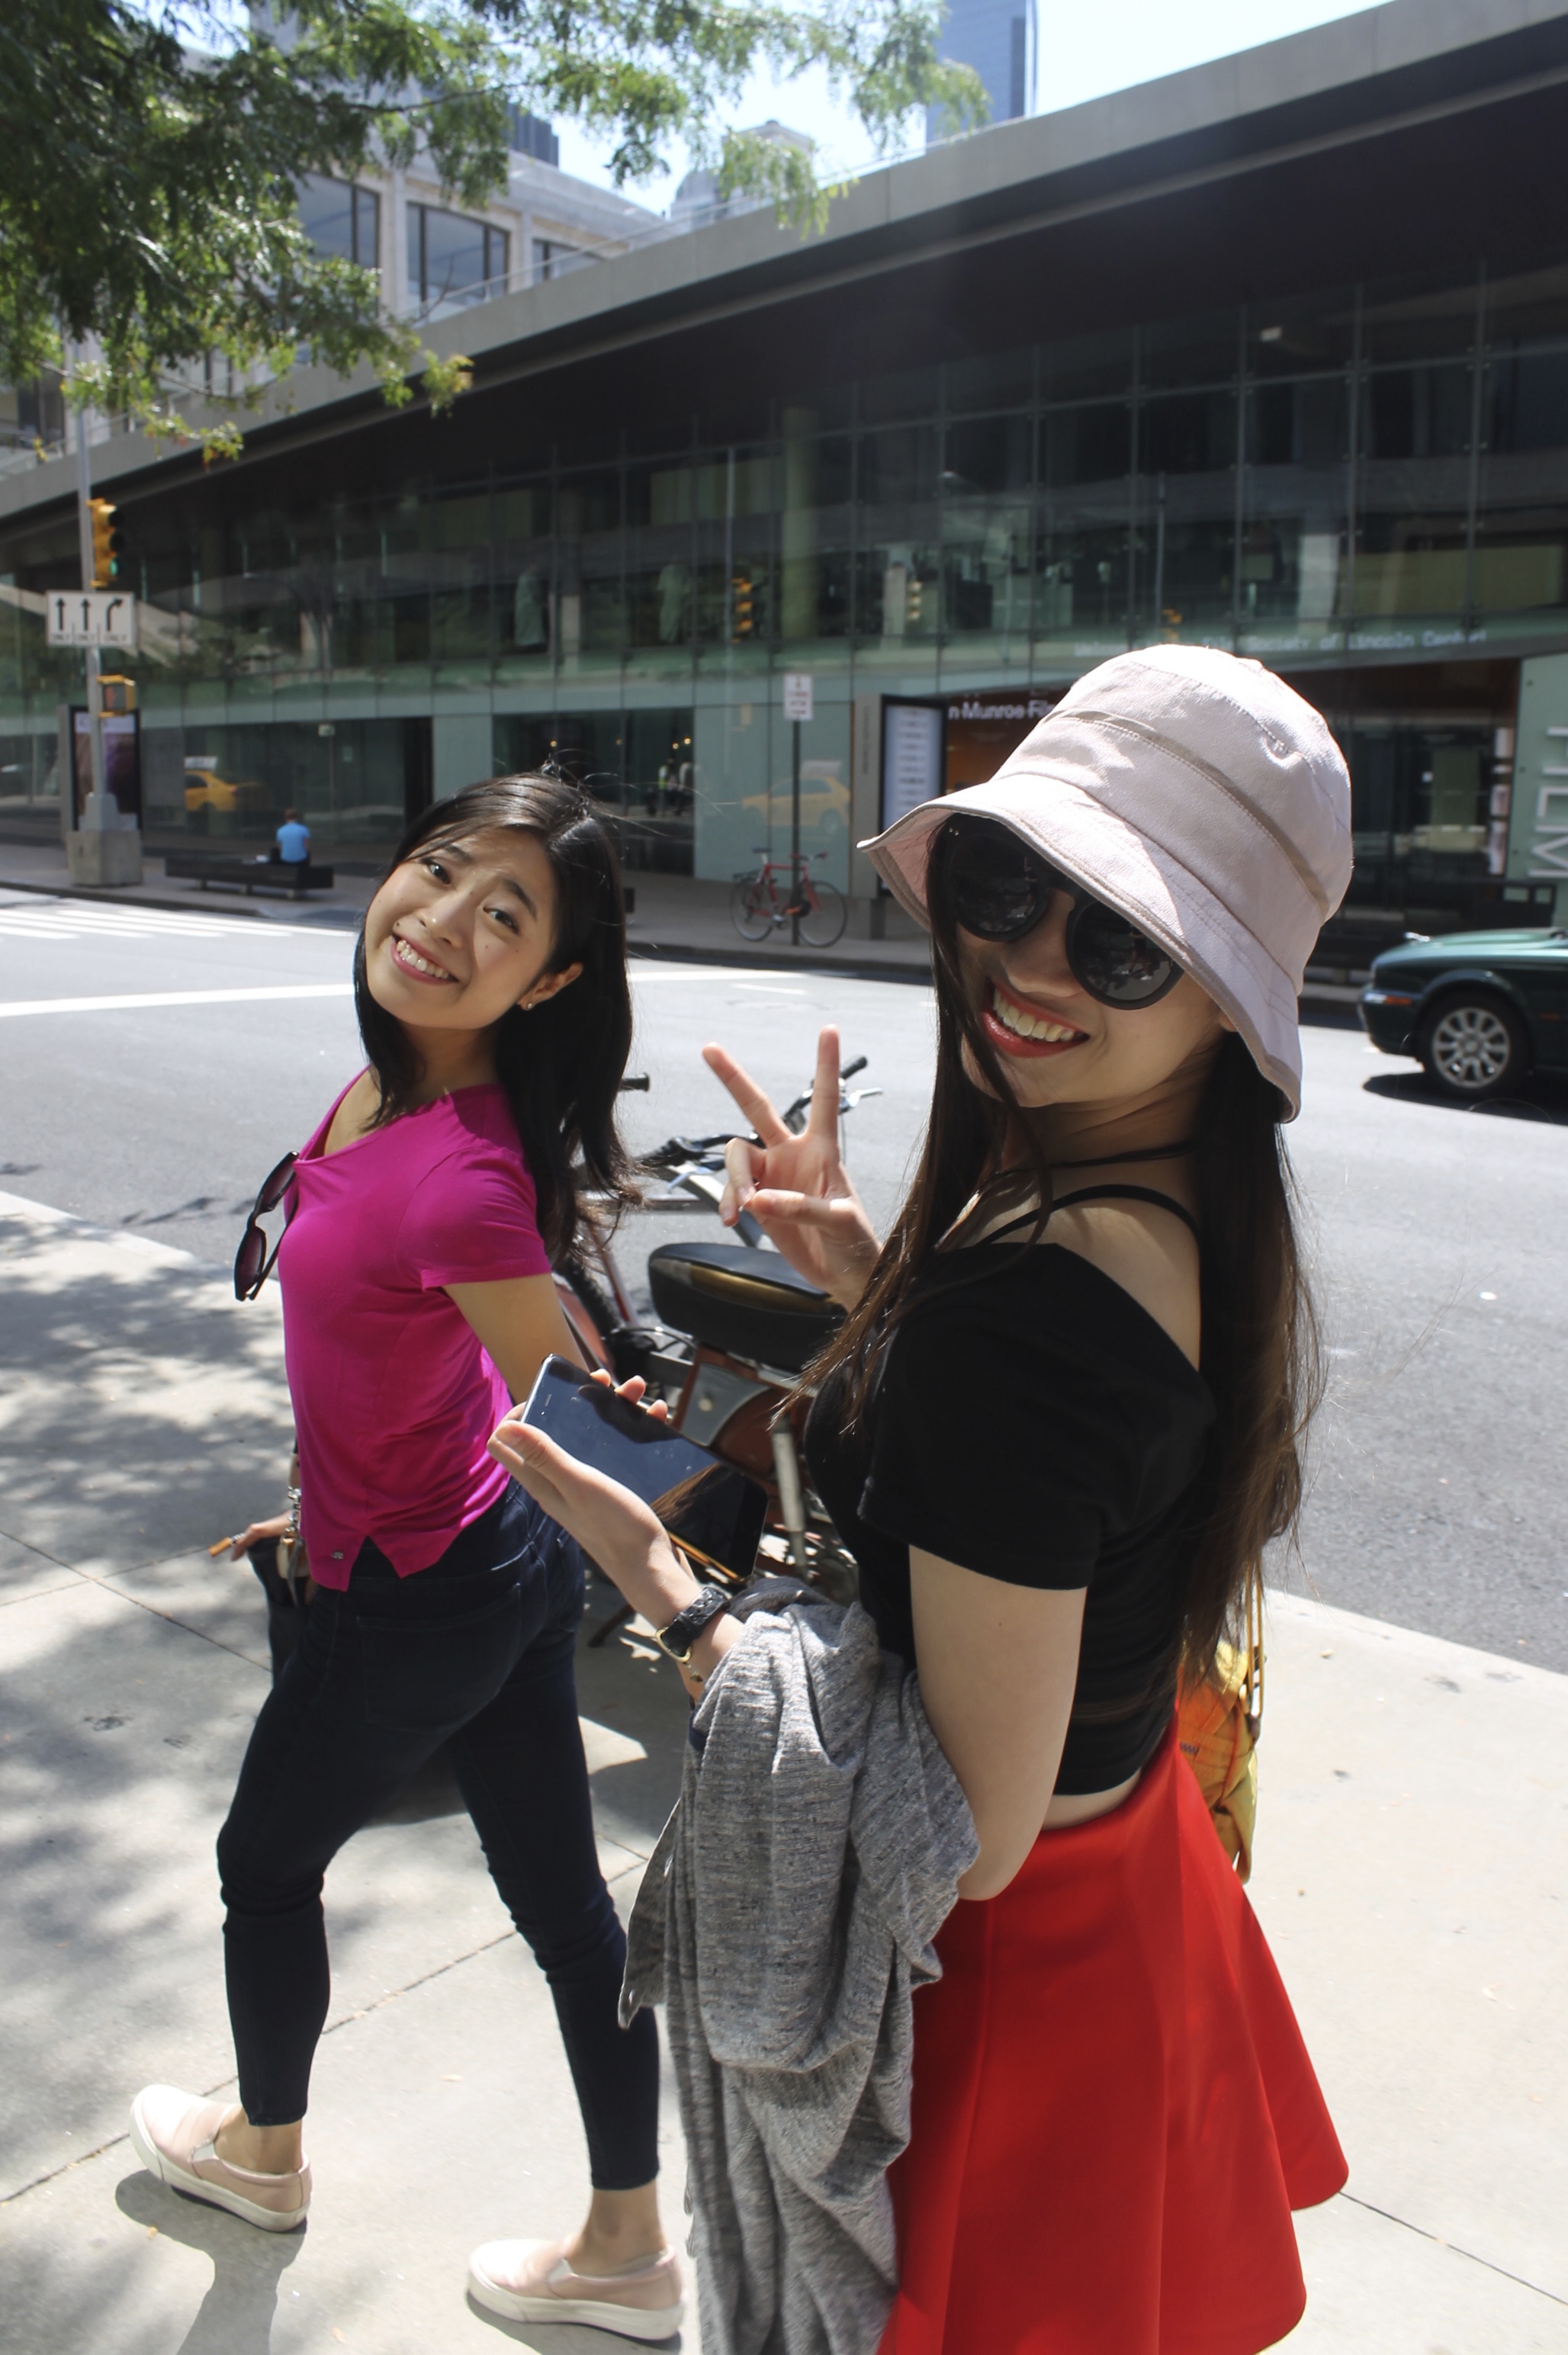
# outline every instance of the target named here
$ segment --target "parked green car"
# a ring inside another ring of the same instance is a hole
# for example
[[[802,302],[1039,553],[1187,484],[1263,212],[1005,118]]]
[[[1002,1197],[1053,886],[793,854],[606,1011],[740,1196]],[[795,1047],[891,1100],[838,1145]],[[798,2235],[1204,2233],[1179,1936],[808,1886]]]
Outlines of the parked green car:
[[[1362,1022],[1372,1042],[1385,1053],[1418,1056],[1434,1083],[1452,1100],[1472,1103],[1511,1092],[1533,1071],[1568,1071],[1568,932],[1518,929],[1424,937],[1414,935],[1377,957],[1359,1005]]]

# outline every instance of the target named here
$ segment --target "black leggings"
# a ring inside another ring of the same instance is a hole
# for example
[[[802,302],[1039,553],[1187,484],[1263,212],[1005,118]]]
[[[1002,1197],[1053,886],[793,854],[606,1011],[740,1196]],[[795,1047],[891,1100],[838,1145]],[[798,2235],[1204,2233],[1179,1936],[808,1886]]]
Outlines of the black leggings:
[[[321,1893],[325,1867],[347,1840],[379,1812],[411,1774],[444,1743],[498,1891],[550,1985],[585,2129],[593,2186],[613,2190],[645,2183],[656,2173],[658,2057],[653,2016],[644,2010],[625,2031],[616,2022],[625,1942],[598,1865],[574,1685],[574,1639],[583,1604],[583,1569],[576,1545],[514,1485],[429,1569],[401,1580],[372,1543],[363,1546],[346,1592],[317,1589],[296,1651],[259,1714],[218,1849],[224,1901],[227,1985],[243,2109],[254,2126],[292,2123],[305,2114],[312,2060],[328,2009],[329,1971]]]

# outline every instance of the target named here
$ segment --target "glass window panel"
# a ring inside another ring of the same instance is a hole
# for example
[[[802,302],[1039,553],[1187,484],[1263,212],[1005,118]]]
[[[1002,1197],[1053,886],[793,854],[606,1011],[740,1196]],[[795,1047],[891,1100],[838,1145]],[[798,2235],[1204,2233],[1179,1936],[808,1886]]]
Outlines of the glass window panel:
[[[856,633],[859,644],[901,650],[909,642],[933,644],[941,629],[941,436],[933,424],[890,428],[861,436],[859,447],[860,508],[855,600]]]
[[[1479,507],[1470,583],[1471,607],[1478,614],[1541,612],[1568,604],[1568,352],[1524,352],[1493,358],[1486,378]]]
[[[1140,462],[1146,474],[1212,474],[1215,470],[1232,467],[1235,458],[1236,407],[1233,392],[1214,391],[1149,400],[1143,407],[1140,430]]]
[[[1361,302],[1361,355],[1369,362],[1430,359],[1467,355],[1475,346],[1477,309],[1477,278],[1474,271],[1427,274],[1419,278],[1370,284],[1363,289]]]
[[[1349,387],[1347,377],[1333,376],[1255,386],[1249,394],[1239,598],[1243,650],[1264,655],[1317,649],[1331,633],[1341,609],[1349,492]]]
[[[1175,395],[1148,401],[1141,411],[1142,478],[1138,485],[1134,548],[1134,628],[1139,634],[1178,633],[1209,638],[1232,629],[1235,562],[1235,395],[1227,391]]]
[[[854,447],[849,436],[817,434],[818,411],[787,408],[781,412],[777,542],[779,578],[779,627],[782,639],[797,649],[812,642],[843,639],[848,633],[851,601],[849,558]]]
[[[1035,639],[1057,643],[1067,658],[1079,659],[1074,647],[1101,654],[1125,643],[1130,590],[1130,514],[1133,411],[1126,402],[1103,402],[1049,411],[1041,421],[1040,474],[1044,486],[1035,534]]]
[[[1032,474],[1032,425],[1029,415],[1018,414],[970,420],[950,425],[946,430],[944,486],[948,495],[979,492],[1016,492],[1029,489]]]
[[[494,499],[497,677],[512,679],[538,677],[550,669],[553,601],[553,512],[550,483],[540,481],[498,487]]]
[[[380,516],[383,543],[380,590],[386,615],[382,625],[390,638],[390,658],[395,668],[405,671],[427,669],[431,657],[430,581],[423,514],[418,495],[411,491],[388,504]]]
[[[562,479],[558,493],[558,595],[557,642],[560,666],[563,671],[618,669],[623,638],[622,591],[623,540],[621,527],[621,484],[618,473],[607,470],[576,473]]]
[[[697,518],[695,605],[696,631],[700,645],[723,649],[725,664],[764,662],[774,627],[773,517],[775,463],[771,449],[741,446],[706,453],[688,473]]]
[[[643,674],[688,663],[695,622],[695,578],[693,537],[694,471],[689,464],[680,466],[628,468],[624,481],[626,531],[626,639],[628,649],[659,650],[665,660],[637,665]]]
[[[950,494],[944,506],[943,628],[949,641],[962,646],[965,660],[998,661],[1026,658],[1031,623],[1031,512],[1028,496],[989,497]]]
[[[354,259],[364,267],[378,268],[379,264],[379,196],[375,190],[356,186],[353,194],[353,218]]]
[[[307,237],[321,253],[347,260],[366,268],[377,268],[379,261],[379,198],[374,190],[343,183],[323,175],[306,175],[298,185],[298,202],[301,222]]]
[[[1353,602],[1357,617],[1457,615],[1465,603],[1469,486],[1469,449],[1473,377],[1468,365],[1452,364],[1374,372],[1362,383],[1357,483],[1357,530]]]
[[[1041,475],[1051,488],[1125,478],[1132,467],[1132,412],[1130,405],[1117,401],[1050,411],[1042,421]]]
[[[816,418],[818,427],[830,430],[849,428],[854,421],[855,387],[850,381],[834,384],[816,384],[780,396],[778,405],[781,414],[794,408],[809,409]]]
[[[408,265],[411,288],[423,304],[479,303],[506,289],[508,241],[506,233],[485,222],[433,207],[411,204],[408,208]]]
[[[1041,399],[1051,401],[1083,399],[1129,389],[1134,377],[1134,341],[1132,329],[1125,328],[1040,346],[1040,380]]]
[[[944,404],[949,416],[1029,405],[1033,396],[1034,357],[1032,347],[1025,346],[1012,351],[949,362],[944,373]]]
[[[679,706],[633,709],[624,712],[620,741],[619,817],[616,831],[623,866],[631,870],[691,874],[693,859],[695,791],[692,710],[688,703]]]
[[[933,416],[939,406],[939,371],[933,367],[869,378],[860,382],[859,417],[870,425],[898,420]]]
[[[1357,297],[1354,287],[1344,287],[1307,296],[1252,304],[1249,310],[1245,347],[1247,372],[1253,377],[1296,376],[1350,362],[1355,351]]]
[[[1536,342],[1568,339],[1568,264],[1488,281],[1486,295],[1486,336],[1491,349]]]
[[[916,515],[927,521],[926,509],[938,497],[942,442],[933,424],[895,428],[862,435],[859,447],[860,498],[869,506],[895,510],[907,520]]]
[[[1142,383],[1154,389],[1186,384],[1221,383],[1233,380],[1237,372],[1239,318],[1235,309],[1160,322],[1144,328],[1139,335],[1139,373]]]

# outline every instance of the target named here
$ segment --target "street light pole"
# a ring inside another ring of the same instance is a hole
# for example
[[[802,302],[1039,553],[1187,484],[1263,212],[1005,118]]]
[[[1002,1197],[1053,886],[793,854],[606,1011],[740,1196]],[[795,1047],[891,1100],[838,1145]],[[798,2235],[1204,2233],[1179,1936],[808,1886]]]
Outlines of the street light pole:
[[[785,673],[783,679],[784,716],[792,723],[793,740],[791,822],[791,944],[799,945],[803,884],[801,866],[801,726],[814,718],[814,683],[811,674]]]
[[[801,721],[796,718],[793,722],[792,800],[792,878],[791,881],[792,927],[792,945],[800,945],[800,913],[802,892],[800,862],[801,853]]]
[[[91,753],[91,791],[83,815],[84,828],[102,832],[107,826],[107,791],[101,705],[101,661],[98,647],[90,645],[84,652]],[[79,496],[79,539],[82,591],[91,591],[94,585],[95,562],[91,505],[91,475],[85,407],[77,407],[76,421]],[[75,748],[73,736],[69,748],[74,771]],[[70,783],[74,807],[74,773]]]

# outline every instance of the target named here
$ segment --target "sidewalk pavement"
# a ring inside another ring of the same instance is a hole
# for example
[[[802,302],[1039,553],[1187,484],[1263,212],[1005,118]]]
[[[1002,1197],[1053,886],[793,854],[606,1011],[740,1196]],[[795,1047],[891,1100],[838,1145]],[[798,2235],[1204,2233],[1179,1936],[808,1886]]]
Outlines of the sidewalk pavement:
[[[851,911],[850,929],[829,950],[791,945],[789,924],[781,925],[761,944],[741,941],[730,918],[731,884],[636,871],[626,878],[635,900],[627,932],[634,953],[777,968],[791,962],[813,969],[928,981],[929,961],[923,932],[891,900],[882,909],[888,937],[879,940],[855,936],[854,926],[865,924],[864,902]],[[209,889],[165,878],[161,855],[147,854],[141,886],[87,890],[71,885],[59,843],[23,844],[0,840],[0,891],[52,892],[114,904],[255,917],[260,921],[331,929],[357,929],[377,879],[337,870],[334,890],[298,902],[282,892],[250,897],[234,889]]]
[[[275,1497],[290,1425],[273,1298],[240,1308],[217,1273],[174,1252],[0,1195],[0,1659],[5,1684],[4,2059],[0,2067],[0,2350],[23,2355],[454,2355],[510,2340],[544,2355],[604,2355],[619,2342],[581,2329],[495,2325],[464,2301],[466,2252],[479,2239],[566,2230],[586,2195],[581,2139],[546,1989],[500,1910],[453,1793],[432,1774],[344,1852],[328,1883],[335,1986],[309,2126],[317,2201],[304,2234],[275,2238],[167,2194],[140,2169],[123,2135],[129,2097],[153,2077],[217,2093],[230,2087],[212,1844],[267,1672],[261,1597],[247,1571],[208,1561],[206,1544]],[[1568,2346],[1568,2030],[1561,1994],[1568,1849],[1568,1678],[1275,1593],[1254,1900],[1292,1994],[1352,2164],[1349,2192],[1298,2222],[1311,2303],[1292,2355],[1558,2355]],[[582,1711],[605,1868],[619,1902],[629,1898],[677,1784],[686,1710],[674,1676],[635,1635],[581,1658]],[[680,2230],[682,2152],[667,2087],[667,2223]]]

